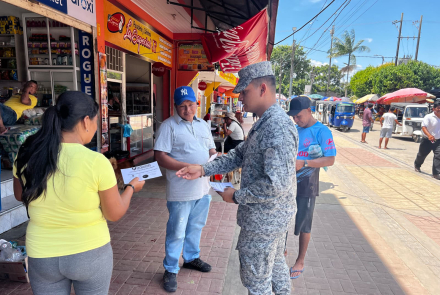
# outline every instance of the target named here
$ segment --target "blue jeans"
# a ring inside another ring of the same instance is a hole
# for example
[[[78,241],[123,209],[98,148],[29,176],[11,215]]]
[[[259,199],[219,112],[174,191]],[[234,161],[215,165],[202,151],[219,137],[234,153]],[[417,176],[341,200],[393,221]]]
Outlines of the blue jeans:
[[[183,258],[185,262],[190,262],[199,257],[200,251],[199,247],[202,230],[206,223],[208,215],[210,202],[212,197],[209,195],[205,195],[201,199],[189,201],[168,201],[167,206],[169,213],[169,219],[167,223],[165,249],[166,255],[163,264],[166,271],[173,273],[178,273],[179,269],[179,259],[183,247]]]
[[[3,124],[6,126],[10,126],[15,125],[15,124],[17,120],[17,115],[15,111],[9,107],[4,105],[0,103],[0,114],[3,121]]]

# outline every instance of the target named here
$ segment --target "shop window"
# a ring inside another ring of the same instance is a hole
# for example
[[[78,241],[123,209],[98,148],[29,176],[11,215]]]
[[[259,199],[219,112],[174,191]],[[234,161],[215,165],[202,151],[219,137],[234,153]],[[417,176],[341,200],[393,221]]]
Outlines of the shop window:
[[[105,49],[107,57],[107,69],[116,71],[123,72],[123,62],[122,64],[123,53],[120,51],[116,49],[106,46]]]

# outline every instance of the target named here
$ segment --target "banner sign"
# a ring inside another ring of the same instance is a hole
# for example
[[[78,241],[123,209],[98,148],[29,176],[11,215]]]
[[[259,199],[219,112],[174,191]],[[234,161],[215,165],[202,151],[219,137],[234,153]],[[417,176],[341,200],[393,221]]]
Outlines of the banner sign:
[[[100,84],[101,106],[101,151],[104,152],[108,149],[109,142],[108,135],[108,103],[107,80],[106,54],[99,52],[99,68]]]
[[[241,25],[228,30],[217,33],[207,33],[202,35],[202,44],[209,62],[214,63],[218,61],[223,72],[228,73],[235,73],[248,65],[267,60],[266,48],[268,39],[268,20],[267,9],[263,9],[262,11]]]
[[[61,12],[86,23],[92,26],[96,27],[96,5],[95,0],[35,0]]]
[[[155,32],[147,25],[121,10],[116,6],[106,0],[104,3],[104,14],[107,18],[107,24],[105,29],[105,39],[106,41],[126,50],[143,56],[151,60],[161,62],[166,66],[170,68],[172,67],[172,43],[168,41],[163,37]]]
[[[83,31],[79,30],[78,32],[79,40],[80,67],[81,85],[81,91],[87,94],[93,98],[95,93],[94,90],[93,75],[94,77],[93,60],[93,54],[92,41],[93,43],[92,35]]]
[[[193,43],[189,44],[180,44],[178,54],[178,70],[189,70],[210,71],[214,71],[214,65],[210,64],[206,56],[205,52],[201,43]]]
[[[220,77],[224,79],[235,86],[236,85],[238,84],[238,80],[239,80],[234,74],[230,73],[225,73],[221,71],[218,72],[218,73]]]

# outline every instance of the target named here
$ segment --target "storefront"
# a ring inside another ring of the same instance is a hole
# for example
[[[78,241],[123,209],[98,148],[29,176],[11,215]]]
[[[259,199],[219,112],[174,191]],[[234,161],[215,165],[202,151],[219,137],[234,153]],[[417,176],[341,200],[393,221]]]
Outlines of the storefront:
[[[169,97],[170,77],[170,72],[172,65],[172,41],[162,35],[150,25],[137,17],[125,7],[116,1],[104,1],[104,15],[107,16],[104,30],[106,63],[100,63],[100,71],[102,119],[102,147],[101,151],[115,157],[120,161],[137,158],[144,156],[153,149],[154,136],[163,118],[163,97]],[[131,135],[124,131],[124,127],[128,123],[132,129]],[[169,90],[164,95],[164,88]]]
[[[0,136],[0,147],[2,168],[1,175],[1,205],[0,218],[12,212],[16,209],[20,211],[14,213],[15,220],[6,218],[0,220],[10,220],[10,224],[0,228],[0,234],[6,227],[14,227],[27,219],[26,214],[22,214],[21,203],[13,202],[8,199],[14,199],[12,185],[12,163],[21,145],[28,136],[37,132],[40,128],[42,115],[47,108],[55,104],[59,95],[66,91],[73,90],[82,91],[95,98],[94,47],[94,40],[93,36],[96,32],[96,9],[94,1],[88,1],[87,6],[75,5],[73,1],[51,1],[43,0],[33,3],[22,0],[7,1],[0,1],[0,10],[2,15],[0,19],[0,103],[4,103],[15,96],[20,97],[24,84],[30,80],[35,80],[38,85],[36,94],[37,104],[34,108],[24,111],[15,124],[5,133]],[[98,145],[98,141],[96,137],[87,147],[96,150]]]

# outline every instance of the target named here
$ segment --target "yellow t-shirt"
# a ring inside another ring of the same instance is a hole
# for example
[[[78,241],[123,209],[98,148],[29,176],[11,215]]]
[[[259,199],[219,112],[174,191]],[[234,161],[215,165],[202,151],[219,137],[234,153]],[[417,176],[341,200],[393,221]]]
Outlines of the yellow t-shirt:
[[[21,95],[14,95],[3,104],[9,107],[15,111],[17,115],[17,119],[19,119],[22,115],[23,111],[34,108],[37,104],[38,100],[35,96],[31,95],[28,96],[31,100],[31,105],[26,105],[21,102]]]
[[[27,228],[26,239],[27,254],[33,258],[43,258],[65,256],[80,253],[98,248],[110,242],[110,236],[107,224],[100,207],[100,200],[98,191],[103,191],[111,188],[117,184],[115,173],[108,159],[101,154],[90,150],[80,144],[62,143],[58,165],[59,171],[48,179],[46,196],[41,196],[36,200],[31,202],[28,209],[30,220]],[[14,164],[13,174],[16,178],[16,168]]]

